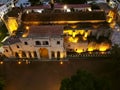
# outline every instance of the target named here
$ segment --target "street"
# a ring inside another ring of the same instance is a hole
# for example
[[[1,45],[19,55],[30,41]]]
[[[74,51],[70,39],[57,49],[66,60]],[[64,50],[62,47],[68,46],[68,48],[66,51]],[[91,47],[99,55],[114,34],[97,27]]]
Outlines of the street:
[[[61,63],[58,61],[40,61],[32,62],[29,64],[27,64],[23,63],[19,64],[16,62],[7,62],[1,65],[0,66],[0,75],[4,75],[3,76],[5,79],[5,89],[3,90],[59,90],[61,80],[66,77],[70,77],[71,75],[75,74],[75,72],[79,69],[85,70],[91,73],[93,73],[100,76],[104,75],[104,71],[103,73],[102,71],[107,64],[109,60],[107,59],[92,60],[87,59],[89,60],[75,60],[65,61],[62,63]]]

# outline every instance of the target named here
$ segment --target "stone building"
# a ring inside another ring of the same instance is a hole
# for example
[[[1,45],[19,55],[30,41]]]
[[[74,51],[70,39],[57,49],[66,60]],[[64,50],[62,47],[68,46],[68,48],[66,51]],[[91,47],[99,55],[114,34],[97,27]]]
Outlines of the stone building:
[[[106,15],[104,11],[102,10],[92,11],[86,10],[85,6],[85,10],[77,9],[78,10],[73,10],[74,8],[68,12],[65,11],[61,9],[57,9],[43,8],[41,12],[34,11],[27,8],[23,13],[21,19],[21,25],[14,36],[10,36],[3,44],[4,44],[3,48],[5,49],[4,53],[7,57],[14,58],[18,57],[19,58],[37,58],[41,60],[49,59],[54,60],[52,59],[62,58],[66,58],[69,51],[70,52],[80,53],[87,52],[91,52],[96,50],[102,52],[106,51],[106,50],[110,49],[110,40],[109,38],[111,29],[108,22],[106,20]],[[76,6],[72,5],[73,6],[75,7]],[[39,10],[39,9],[40,8],[36,9]],[[81,7],[80,5],[79,8]]]

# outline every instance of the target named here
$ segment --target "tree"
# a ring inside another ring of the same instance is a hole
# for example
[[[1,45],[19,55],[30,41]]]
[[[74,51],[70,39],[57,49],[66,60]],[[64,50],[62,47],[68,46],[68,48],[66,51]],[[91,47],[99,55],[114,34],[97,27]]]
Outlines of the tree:
[[[4,85],[4,81],[1,77],[0,79],[0,90],[3,90]]]
[[[79,71],[81,70],[77,71],[78,72],[74,75],[70,77],[72,78],[66,78],[62,80],[60,90],[110,90],[110,89],[106,82],[103,81],[105,80],[98,79],[91,74],[86,72],[87,71]]]

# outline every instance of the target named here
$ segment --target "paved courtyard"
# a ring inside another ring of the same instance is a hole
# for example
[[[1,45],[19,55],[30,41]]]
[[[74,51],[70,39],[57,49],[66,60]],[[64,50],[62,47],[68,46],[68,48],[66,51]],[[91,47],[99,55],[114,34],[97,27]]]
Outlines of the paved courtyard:
[[[101,70],[103,70],[103,66],[107,63],[107,60],[105,60],[105,61],[101,59],[102,60],[76,60],[64,61],[61,65],[59,61],[52,61],[46,62],[48,61],[38,62],[37,61],[26,65],[25,63],[17,64],[17,62],[11,62],[5,63],[2,65],[0,65],[0,73],[5,77],[6,81],[6,85],[4,90],[59,90],[61,80],[66,77],[68,77],[75,73],[78,69],[81,69],[86,70],[92,73],[98,74],[99,76],[102,75]]]

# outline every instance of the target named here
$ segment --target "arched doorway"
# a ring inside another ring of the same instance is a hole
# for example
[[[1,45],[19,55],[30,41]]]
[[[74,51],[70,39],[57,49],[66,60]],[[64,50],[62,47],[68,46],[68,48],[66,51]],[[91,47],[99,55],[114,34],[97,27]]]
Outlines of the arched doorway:
[[[16,51],[15,53],[15,57],[18,58],[19,56],[19,55]]]
[[[40,48],[39,51],[41,59],[48,59],[49,58],[48,49],[44,48]]]
[[[60,51],[57,51],[57,58],[60,58]]]

